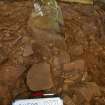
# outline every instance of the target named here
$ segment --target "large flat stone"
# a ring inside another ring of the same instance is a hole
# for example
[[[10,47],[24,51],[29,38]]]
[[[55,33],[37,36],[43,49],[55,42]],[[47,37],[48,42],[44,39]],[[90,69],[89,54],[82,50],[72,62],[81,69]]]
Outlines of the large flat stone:
[[[53,85],[53,84],[50,71],[50,64],[44,63],[40,63],[38,64],[34,64],[30,69],[27,75],[27,84],[30,89],[30,90],[35,91],[48,89],[52,87]]]

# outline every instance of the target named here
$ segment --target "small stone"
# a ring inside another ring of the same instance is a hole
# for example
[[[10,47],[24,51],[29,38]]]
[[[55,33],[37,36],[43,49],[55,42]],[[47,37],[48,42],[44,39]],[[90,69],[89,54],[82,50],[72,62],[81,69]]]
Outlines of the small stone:
[[[40,63],[38,64],[34,64],[30,69],[27,75],[27,84],[30,89],[30,90],[35,91],[49,89],[54,86],[53,85],[53,84],[50,71],[50,64],[44,63]]]
[[[23,52],[23,56],[26,57],[32,55],[34,53],[31,45],[30,44],[26,44],[24,47]]]

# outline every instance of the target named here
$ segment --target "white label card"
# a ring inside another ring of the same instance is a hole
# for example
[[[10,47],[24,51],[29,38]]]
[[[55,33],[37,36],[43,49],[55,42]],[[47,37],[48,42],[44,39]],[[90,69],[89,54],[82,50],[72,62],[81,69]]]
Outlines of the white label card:
[[[57,97],[55,98],[46,98],[32,99],[28,99],[18,100],[14,101],[12,105],[63,105],[63,100],[61,98]]]

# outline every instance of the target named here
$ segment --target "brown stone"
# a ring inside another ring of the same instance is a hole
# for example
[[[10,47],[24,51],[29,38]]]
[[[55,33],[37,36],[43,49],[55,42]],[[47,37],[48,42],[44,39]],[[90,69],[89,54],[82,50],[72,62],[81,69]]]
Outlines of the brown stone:
[[[2,66],[0,72],[0,81],[5,84],[9,86],[15,86],[15,84],[19,77],[24,73],[25,69],[25,68],[26,67],[19,65],[6,64]]]
[[[30,89],[30,90],[34,91],[48,89],[52,87],[53,86],[50,70],[50,65],[46,63],[40,63],[38,64],[34,64],[29,71],[27,75],[27,84]]]
[[[67,83],[73,83],[74,80],[75,82],[78,81],[82,80],[83,75],[85,71],[85,64],[84,60],[77,60],[75,61],[70,63],[64,64],[64,69],[63,67],[64,73],[64,78],[65,78],[64,82]]]

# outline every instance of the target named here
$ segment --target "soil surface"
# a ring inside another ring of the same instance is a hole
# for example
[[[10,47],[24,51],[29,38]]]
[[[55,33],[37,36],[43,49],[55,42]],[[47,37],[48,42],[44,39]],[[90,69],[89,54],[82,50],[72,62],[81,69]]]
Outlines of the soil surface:
[[[61,8],[63,13],[64,25],[65,26],[61,27],[61,32],[51,31],[51,29],[47,30],[35,28],[36,24],[32,15],[33,4],[31,0],[5,0],[0,2],[0,105],[11,105],[11,103],[14,99],[23,98],[28,98],[31,96],[31,92],[39,89],[48,92],[55,92],[63,97],[64,101],[64,105],[105,105],[105,70],[104,72],[105,66],[105,12],[103,8],[99,5],[87,5],[71,3],[59,2]],[[41,24],[43,28],[46,24]],[[34,79],[38,78],[38,81]]]

